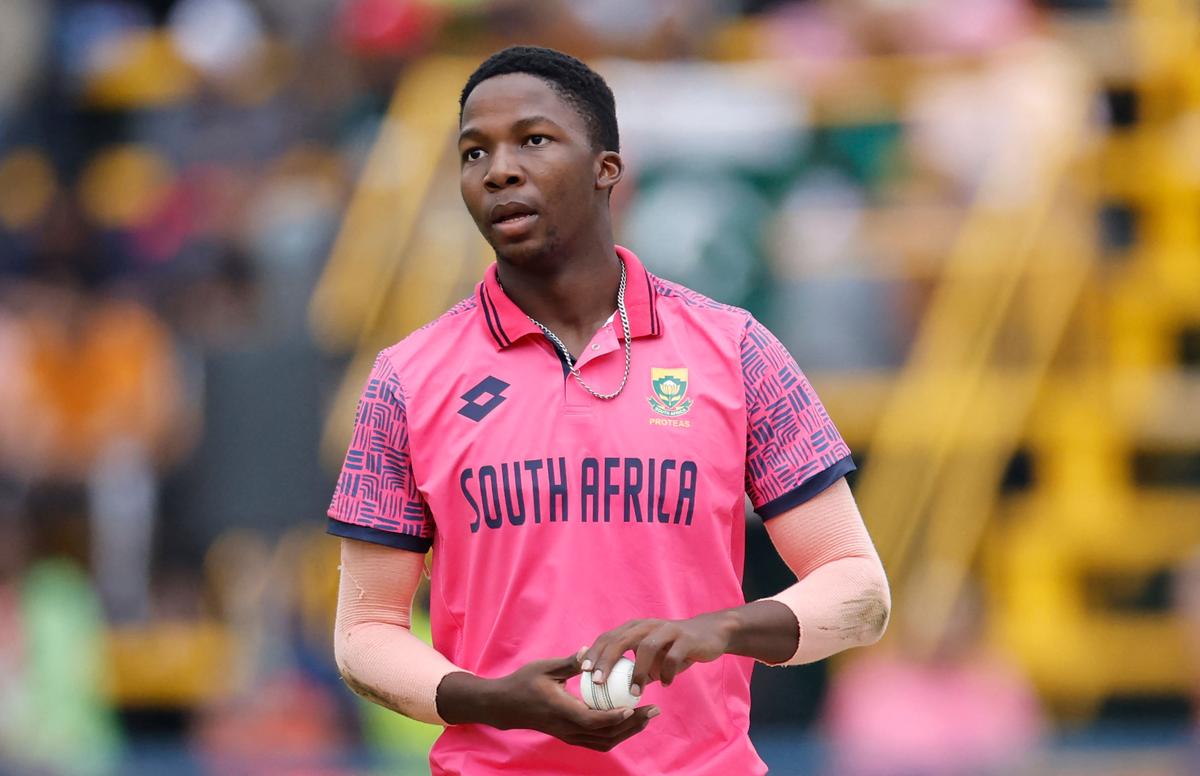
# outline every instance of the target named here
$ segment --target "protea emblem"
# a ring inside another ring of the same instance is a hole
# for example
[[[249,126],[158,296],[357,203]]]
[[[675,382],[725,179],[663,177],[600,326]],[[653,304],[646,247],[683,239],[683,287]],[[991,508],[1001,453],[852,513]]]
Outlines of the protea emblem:
[[[686,398],[688,383],[688,368],[651,368],[651,382],[654,394],[648,398],[651,408],[661,415],[672,417],[682,415],[688,412],[695,400]]]

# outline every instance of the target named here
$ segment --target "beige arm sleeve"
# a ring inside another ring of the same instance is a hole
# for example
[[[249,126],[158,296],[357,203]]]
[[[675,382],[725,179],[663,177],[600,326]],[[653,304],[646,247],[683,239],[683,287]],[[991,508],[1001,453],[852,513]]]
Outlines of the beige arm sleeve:
[[[335,658],[340,674],[349,687],[363,697],[414,719],[433,724],[446,725],[437,712],[436,699],[437,686],[447,674],[462,670],[410,631],[411,604],[424,566],[424,555],[351,539],[341,539],[340,582],[334,641]]]
[[[884,570],[847,484],[842,478],[809,501],[766,522],[767,531],[780,556],[797,577],[796,583],[768,599],[783,603],[795,614],[798,625],[798,644],[796,652],[783,666],[814,662],[849,648],[875,643],[883,635],[890,613],[890,591]]]

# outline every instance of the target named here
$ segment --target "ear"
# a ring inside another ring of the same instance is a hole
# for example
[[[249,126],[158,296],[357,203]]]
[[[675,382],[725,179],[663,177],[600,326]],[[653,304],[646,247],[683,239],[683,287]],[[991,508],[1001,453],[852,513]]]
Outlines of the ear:
[[[609,151],[604,151],[597,157],[596,172],[596,189],[600,191],[609,191],[623,178],[624,168],[624,163],[621,157],[617,152]]]

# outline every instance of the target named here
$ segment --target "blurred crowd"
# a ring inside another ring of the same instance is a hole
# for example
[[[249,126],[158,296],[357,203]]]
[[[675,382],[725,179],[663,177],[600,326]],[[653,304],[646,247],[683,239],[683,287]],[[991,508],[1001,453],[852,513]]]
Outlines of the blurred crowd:
[[[135,773],[135,760],[151,770],[157,736],[220,770],[227,757],[276,758],[277,773],[306,758],[352,769],[356,751],[419,760],[431,731],[354,700],[333,673],[328,640],[335,563],[319,530],[333,475],[316,461],[321,414],[346,353],[321,352],[307,328],[306,308],[399,79],[414,62],[442,53],[481,57],[510,42],[544,43],[597,62],[613,84],[633,176],[619,200],[621,237],[658,272],[728,302],[748,306],[777,331],[810,371],[890,369],[902,363],[934,269],[947,250],[967,204],[980,195],[1018,204],[1036,191],[1038,167],[1030,148],[1060,137],[1087,142],[1078,103],[1089,98],[1086,68],[1045,29],[1055,5],[1013,0],[740,0],[8,0],[0,5],[0,640],[0,772]],[[982,624],[965,614],[954,643],[886,653],[845,675],[823,706],[823,668],[783,684],[807,697],[804,719],[770,718],[770,688],[763,689],[766,723],[826,723],[843,769],[931,773],[930,752],[952,772],[982,772],[1035,745],[1043,725],[1036,701],[1018,670],[975,649]],[[184,633],[176,673],[204,666],[224,683],[161,697],[111,676],[122,659],[136,664],[150,634],[171,644],[169,626],[182,623]],[[930,745],[888,737],[917,699],[927,715]],[[894,90],[862,68],[867,61],[927,71]],[[1077,11],[1106,3],[1059,2]]]
[[[428,46],[454,10],[411,3],[210,0],[60,2],[28,1],[0,5],[0,426],[3,549],[0,570],[0,759],[9,767],[105,773],[122,757],[122,739],[165,727],[214,752],[255,746],[256,734],[297,758],[327,745],[357,716],[327,686],[317,690],[292,655],[239,674],[234,659],[191,627],[178,650],[210,649],[221,655],[215,672],[251,676],[232,701],[209,715],[170,724],[171,699],[162,713],[123,709],[118,671],[125,632],[135,673],[153,623],[216,621],[236,632],[239,649],[266,652],[256,631],[278,627],[277,641],[288,640],[283,604],[267,603],[243,613],[255,583],[242,569],[259,561],[287,524],[317,525],[329,483],[314,463],[316,442],[294,415],[316,415],[325,360],[308,343],[304,310],[350,190],[404,62]],[[237,430],[270,403],[281,412],[253,433],[267,441],[246,445]],[[290,466],[285,449],[298,433],[308,466]],[[298,704],[310,711],[302,721],[284,715]],[[240,586],[225,596],[213,577]],[[227,557],[231,570],[203,575]]]

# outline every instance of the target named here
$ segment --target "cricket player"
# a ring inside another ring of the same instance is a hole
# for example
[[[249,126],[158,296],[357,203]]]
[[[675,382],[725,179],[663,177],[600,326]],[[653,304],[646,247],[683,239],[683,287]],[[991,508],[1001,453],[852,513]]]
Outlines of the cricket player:
[[[651,274],[634,252],[614,244],[608,198],[624,174],[613,94],[600,76],[569,55],[543,48],[514,46],[481,64],[462,89],[459,143],[462,200],[497,257],[473,295],[378,356],[361,398],[351,442],[329,511],[328,531],[342,540],[335,650],[340,674],[356,692],[399,713],[445,727],[429,758],[433,774],[674,774],[727,776],[767,772],[748,737],[751,666],[805,664],[879,639],[889,618],[890,593],[883,569],[843,476],[854,469],[849,450],[799,367],[780,342],[751,315]],[[798,581],[769,599],[745,602],[742,592],[746,495]],[[642,699],[637,709],[591,710],[574,694],[581,671],[600,683],[622,654],[636,659],[632,691]],[[408,630],[412,598],[431,548],[432,648]]]

